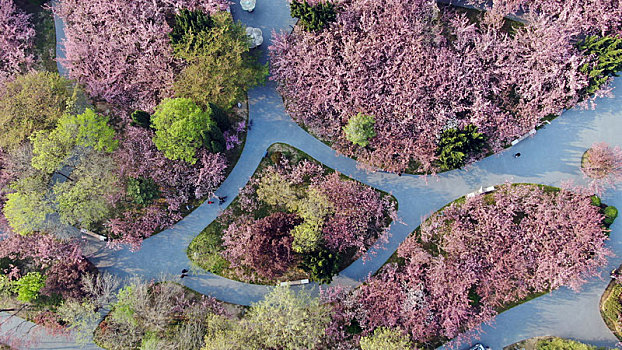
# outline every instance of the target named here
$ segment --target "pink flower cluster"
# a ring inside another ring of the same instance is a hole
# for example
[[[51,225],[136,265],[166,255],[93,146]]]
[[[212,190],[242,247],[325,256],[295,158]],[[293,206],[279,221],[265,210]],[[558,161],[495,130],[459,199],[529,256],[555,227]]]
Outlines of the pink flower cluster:
[[[35,32],[33,25],[30,21],[30,15],[17,8],[13,0],[0,0],[0,87],[7,80],[11,78],[14,74],[22,72],[30,67],[34,60],[31,50],[33,49]]]

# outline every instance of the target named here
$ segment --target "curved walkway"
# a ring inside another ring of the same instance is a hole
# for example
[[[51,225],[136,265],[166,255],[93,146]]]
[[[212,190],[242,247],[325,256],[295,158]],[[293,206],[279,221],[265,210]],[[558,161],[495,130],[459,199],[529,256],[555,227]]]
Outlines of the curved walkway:
[[[285,111],[280,95],[276,92],[274,82],[249,90],[249,111],[253,126],[247,137],[246,146],[235,168],[215,193],[221,196],[227,195],[230,202],[249,179],[269,146],[276,142],[284,142],[304,151],[317,160],[347,175],[373,187],[392,193],[399,202],[398,216],[402,222],[392,224],[390,240],[384,247],[371,249],[377,253],[367,262],[358,259],[333,280],[333,285],[357,285],[381,266],[410,232],[420,224],[421,218],[457,198],[482,186],[502,183],[506,181],[539,183],[558,186],[565,180],[573,180],[578,183],[584,183],[579,167],[582,153],[594,142],[603,141],[613,145],[622,145],[622,93],[612,99],[602,99],[595,110],[570,110],[532,137],[497,155],[489,157],[463,170],[456,170],[433,177],[388,174],[383,172],[369,173],[357,169],[355,161],[349,158],[337,156],[333,150],[307,133],[291,120]],[[495,350],[528,337],[544,335],[567,337],[598,345],[613,346],[618,342],[599,316],[598,301],[608,281],[593,278],[579,294],[562,287],[552,293],[516,307],[497,316],[492,326],[484,326],[481,340]],[[142,249],[134,254],[126,250],[112,251],[99,244],[90,258],[100,269],[122,277],[134,275],[150,278],[179,275],[180,270],[191,267],[185,251],[191,240],[219,214],[219,205],[206,202],[176,225],[144,241]],[[189,287],[227,302],[247,305],[262,298],[269,287],[232,281],[206,272],[200,272],[178,281]],[[270,44],[270,33],[274,30],[290,30],[295,21],[290,18],[286,0],[261,1],[253,14],[242,11],[237,1],[232,7],[233,16],[247,25],[262,28],[265,40],[262,49],[262,60],[266,60],[266,49]],[[610,247],[618,256],[622,255],[620,219],[612,226]],[[622,208],[622,191],[608,191],[602,201]],[[622,79],[615,79],[613,86],[622,90]],[[619,264],[612,261],[603,271],[608,271]],[[57,28],[57,38],[62,38],[62,28]],[[511,155],[518,151],[523,155],[517,159]]]

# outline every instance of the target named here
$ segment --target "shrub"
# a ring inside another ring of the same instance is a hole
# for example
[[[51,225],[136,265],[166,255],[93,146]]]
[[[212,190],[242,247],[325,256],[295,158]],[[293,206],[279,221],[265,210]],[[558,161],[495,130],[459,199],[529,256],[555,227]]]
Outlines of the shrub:
[[[270,158],[273,164],[275,165],[279,165],[283,156],[281,152],[277,151],[274,151],[270,156]]]
[[[207,232],[206,234],[200,235],[201,239],[196,244],[200,246],[199,250],[201,255],[200,259],[202,267],[208,271],[217,274],[221,274],[225,268],[229,267],[229,262],[222,257],[221,253],[223,249],[222,242],[221,232],[213,233],[215,232]]]
[[[127,193],[133,200],[136,204],[141,205],[149,205],[153,200],[158,198],[160,194],[158,186],[153,179],[149,178],[137,177],[139,178],[132,178],[128,179],[127,188]]]
[[[612,206],[609,206],[605,208],[604,213],[605,216],[604,223],[609,226],[610,225],[614,222],[618,215],[618,211],[616,207]]]
[[[599,207],[600,207],[602,203],[600,197],[596,195],[594,195],[590,197],[590,198],[592,205]]]
[[[443,170],[449,170],[459,168],[465,165],[469,155],[479,154],[485,146],[486,139],[484,134],[477,132],[477,127],[471,124],[461,130],[454,128],[448,129],[442,132],[438,145],[437,154],[439,167]]]
[[[606,83],[610,77],[618,76],[616,73],[622,69],[622,37],[618,36],[587,36],[583,41],[578,44],[578,48],[586,54],[594,57],[593,61],[586,63],[580,67],[580,71],[589,76],[589,85],[586,89],[586,93],[590,95],[598,91],[600,87]]]
[[[39,293],[41,289],[45,286],[45,277],[38,272],[28,272],[27,274],[19,279],[13,283],[16,289],[17,293],[17,300],[28,303],[35,300],[39,297]]]
[[[349,120],[347,125],[343,129],[346,136],[346,139],[353,143],[362,147],[366,147],[369,143],[369,139],[370,139],[376,136],[374,129],[375,120],[373,116],[358,113]]]
[[[339,272],[339,258],[338,253],[334,253],[323,247],[318,248],[320,249],[305,254],[300,265],[302,269],[310,274],[310,280],[323,284],[329,284],[334,276]]]
[[[214,26],[214,22],[210,16],[199,10],[192,11],[185,9],[181,9],[177,15],[176,13],[174,24],[172,30],[169,34],[169,37],[173,46],[175,46],[183,43],[194,48],[195,42],[195,36],[202,32],[210,29]]]
[[[209,144],[204,145],[213,153],[223,152],[223,145],[225,142],[224,136],[222,132],[219,127],[215,126],[207,129],[207,137],[204,137],[204,140],[209,140]]]
[[[291,16],[294,17],[299,18],[302,26],[307,32],[316,32],[320,31],[327,26],[330,22],[334,22],[336,19],[336,9],[334,4],[330,1],[322,2],[318,2],[314,5],[309,4],[307,0],[301,2],[297,0],[293,0],[290,5]]]
[[[141,110],[136,110],[131,114],[131,118],[132,120],[131,125],[135,126],[139,126],[145,128],[150,128],[151,124],[150,120],[151,116],[149,113]]]

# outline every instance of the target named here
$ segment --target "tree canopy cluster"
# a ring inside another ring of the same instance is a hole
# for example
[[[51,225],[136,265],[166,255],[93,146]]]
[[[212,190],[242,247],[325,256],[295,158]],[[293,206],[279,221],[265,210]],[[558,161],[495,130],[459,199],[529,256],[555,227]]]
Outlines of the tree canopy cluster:
[[[433,172],[461,166],[484,156],[490,151],[496,152],[549,117],[584,100],[601,88],[620,66],[619,34],[622,27],[621,6],[618,1],[495,1],[492,9],[477,16],[470,16],[430,0],[405,1],[341,0],[332,2],[337,10],[336,20],[321,31],[295,29],[291,34],[277,33],[270,48],[272,73],[286,102],[287,109],[291,116],[341,153],[354,157],[367,166],[397,172]],[[489,148],[473,148],[466,157],[460,146],[452,147],[441,143],[447,129],[465,130],[470,125],[487,140]],[[359,112],[374,117],[373,131],[366,138],[354,137],[351,124]],[[524,9],[531,10],[520,14],[520,23],[503,18]],[[482,6],[490,2],[474,1]],[[447,156],[447,150],[457,154]],[[303,29],[308,25],[300,20]]]
[[[313,280],[328,283],[339,268],[352,259],[360,257],[378,238],[383,236],[395,214],[394,206],[389,197],[357,182],[342,178],[339,174],[330,172],[320,164],[299,154],[297,150],[283,145],[277,145],[272,148],[270,158],[265,158],[259,169],[233,202],[214,223],[191,244],[189,255],[192,259],[196,251],[199,264],[213,272],[223,274],[223,264],[237,278],[244,280],[266,282],[293,277],[299,267],[305,270]]]
[[[246,124],[230,114],[232,105],[243,98],[246,89],[264,80],[267,68],[256,63],[242,25],[234,22],[225,10],[230,4],[225,0],[89,1],[61,0],[55,10],[65,21],[67,39],[64,43],[69,74],[76,84],[53,73],[35,72],[19,75],[27,66],[30,42],[34,33],[26,15],[15,7],[12,0],[3,0],[0,24],[7,27],[0,35],[10,49],[1,53],[18,57],[17,50],[25,52],[18,65],[0,65],[0,71],[9,70],[12,78],[4,84],[0,98],[0,142],[3,172],[1,177],[3,213],[20,233],[49,229],[45,223],[50,214],[59,213],[61,222],[95,229],[113,239],[112,245],[127,243],[137,249],[142,239],[180,219],[184,211],[211,193],[223,179],[229,157],[232,161]],[[94,100],[96,108],[90,107],[77,84]],[[94,111],[104,108],[110,120]]]

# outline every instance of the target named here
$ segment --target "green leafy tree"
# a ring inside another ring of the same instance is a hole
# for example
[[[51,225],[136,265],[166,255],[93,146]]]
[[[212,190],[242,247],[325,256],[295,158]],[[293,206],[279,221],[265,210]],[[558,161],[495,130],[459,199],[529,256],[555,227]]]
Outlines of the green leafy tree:
[[[261,344],[261,348],[267,348],[291,350],[298,349],[313,349],[318,345],[325,333],[325,329],[330,319],[330,311],[328,306],[321,303],[319,299],[311,296],[303,291],[297,293],[287,287],[276,287],[265,296],[264,300],[252,305],[250,310],[243,321],[248,326],[245,328],[254,330],[253,335]]]
[[[466,163],[468,155],[478,154],[485,148],[486,142],[485,134],[477,132],[477,127],[470,124],[461,130],[454,128],[448,129],[442,132],[438,145],[437,152],[437,161],[441,170],[449,170],[462,167]]]
[[[77,115],[72,115],[66,114],[61,117],[55,129],[51,131],[41,131],[37,132],[31,136],[31,141],[33,145],[33,151],[32,166],[37,169],[47,173],[51,173],[59,169],[71,154],[75,146],[80,146],[94,149],[98,151],[111,152],[115,150],[118,145],[118,140],[114,140],[114,130],[107,124],[109,118],[97,115],[92,109],[87,109],[84,113]]]
[[[412,344],[407,335],[396,329],[391,329],[383,327],[376,328],[373,334],[361,338],[360,345],[362,350],[409,350],[413,348]]]
[[[254,338],[252,330],[246,330],[241,323],[236,320],[232,320],[220,315],[210,314],[207,318],[207,326],[205,338],[205,345],[201,350],[243,350],[251,348],[261,348],[261,344]]]
[[[190,48],[195,50],[195,41],[197,36],[204,32],[208,31],[214,27],[214,22],[210,16],[199,10],[192,11],[185,9],[181,9],[178,14],[175,15],[175,21],[172,30],[169,34],[169,37],[173,46],[186,45]]]
[[[5,91],[0,98],[0,148],[9,149],[14,147],[27,140],[35,131],[52,129],[65,112],[68,105],[72,104],[73,95],[71,82],[55,73],[47,72],[35,72],[17,77],[14,81],[7,83]]]
[[[82,302],[72,299],[70,299],[63,302],[57,309],[57,315],[69,326],[67,326],[73,333],[78,344],[85,345],[92,341],[93,332],[97,326],[100,320],[100,315],[97,311],[96,305],[89,301]]]
[[[211,118],[211,111],[208,107],[205,111],[190,99],[186,98],[176,98],[174,99],[165,99],[158,105],[152,118],[152,124],[155,130],[154,142],[157,148],[162,151],[167,158],[174,160],[180,159],[193,164],[198,160],[195,157],[197,149],[203,145],[210,145],[213,140],[210,135],[218,134],[214,129],[218,128],[216,124]]]
[[[68,157],[74,145],[74,140],[70,138],[65,138],[56,130],[50,131],[40,131],[36,132],[31,136],[31,140],[33,147],[33,156],[31,161],[34,168],[48,174],[52,173],[60,168],[62,164]]]
[[[304,192],[292,185],[278,174],[275,172],[262,177],[257,190],[258,198],[270,205],[282,206],[291,211],[297,210],[298,202],[300,199],[304,197]]]
[[[376,136],[374,129],[375,120],[373,116],[358,113],[358,114],[350,118],[347,124],[343,129],[346,136],[346,139],[353,143],[362,147],[366,147],[369,143],[369,139],[370,139]]]
[[[610,77],[617,76],[617,72],[622,71],[622,37],[618,36],[596,36],[588,36],[577,45],[579,49],[584,51],[586,55],[594,56],[595,60],[587,63],[580,67],[581,72],[587,74],[590,79],[589,85],[586,89],[586,93],[591,95],[597,91]]]
[[[190,98],[206,108],[212,103],[223,109],[228,110],[238,101],[244,98],[244,94],[249,88],[264,82],[268,72],[267,65],[258,64],[257,59],[250,54],[249,43],[244,26],[233,21],[229,14],[219,13],[212,16],[214,24],[213,28],[192,35],[192,40],[183,40],[174,47],[177,56],[187,61],[188,65],[184,69],[174,85],[176,96]]]
[[[294,239],[292,243],[292,249],[299,253],[304,253],[313,251],[318,249],[322,238],[322,229],[325,217],[334,213],[334,209],[327,197],[316,190],[312,189],[307,191],[307,197],[298,201],[296,207],[296,211],[300,217],[305,221],[296,227],[290,232]]]
[[[317,32],[322,30],[331,22],[335,22],[337,13],[335,5],[331,1],[319,2],[315,5],[311,5],[305,0],[301,2],[297,0],[293,0],[290,5],[291,16],[300,19],[300,23],[307,32]]]
[[[153,179],[140,177],[138,178],[132,178],[128,179],[127,186],[127,193],[133,200],[136,204],[143,205],[148,205],[154,200],[158,198],[160,194],[158,186]]]
[[[92,151],[84,158],[72,173],[73,181],[57,182],[53,188],[57,203],[57,208],[61,222],[72,225],[80,224],[85,227],[90,227],[95,223],[103,219],[109,214],[111,207],[108,198],[113,197],[118,190],[118,179],[116,175],[116,166],[111,156],[101,152]]]
[[[13,282],[15,289],[17,293],[17,300],[27,303],[31,302],[35,300],[39,297],[39,293],[41,289],[45,286],[45,276],[38,272],[29,272],[23,276],[19,279]]]
[[[20,179],[11,185],[11,189],[17,192],[7,194],[7,199],[3,208],[3,212],[13,230],[18,233],[24,235],[40,230],[44,228],[47,215],[54,212],[51,202],[46,198],[48,177],[41,175],[37,175]]]
[[[130,285],[119,290],[117,294],[117,300],[114,306],[114,313],[111,313],[111,316],[114,321],[118,323],[125,323],[129,324],[134,325],[136,324],[135,313],[134,307],[137,302],[137,297],[133,290],[136,286]]]
[[[74,138],[76,144],[83,147],[93,148],[97,151],[101,151],[111,153],[118,147],[118,140],[114,140],[115,132],[108,124],[108,117],[96,114],[92,109],[86,109],[84,113],[76,115],[71,115],[67,114],[62,116],[58,124],[57,129],[63,139]]]

